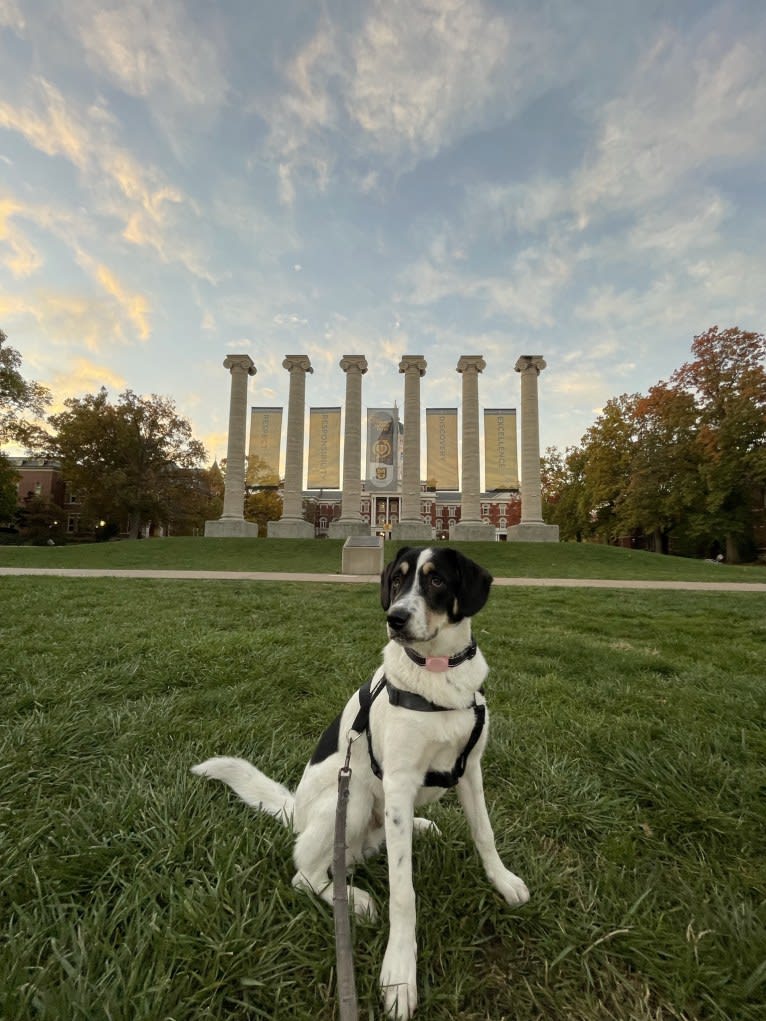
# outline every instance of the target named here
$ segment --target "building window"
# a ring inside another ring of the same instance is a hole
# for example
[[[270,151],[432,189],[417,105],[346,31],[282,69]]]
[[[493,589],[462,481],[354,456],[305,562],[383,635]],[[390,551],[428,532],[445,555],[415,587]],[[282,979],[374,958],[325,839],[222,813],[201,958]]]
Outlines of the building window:
[[[67,533],[76,533],[79,529],[79,520],[80,516],[75,514],[69,514],[67,517]]]
[[[319,526],[320,530],[326,530],[327,528],[327,518],[325,517],[320,517],[319,522]]]
[[[489,515],[489,504],[485,503],[484,502],[481,506],[481,511],[482,515]]]
[[[456,523],[455,519],[454,518],[450,518],[449,521],[449,526],[450,528],[454,526]]]

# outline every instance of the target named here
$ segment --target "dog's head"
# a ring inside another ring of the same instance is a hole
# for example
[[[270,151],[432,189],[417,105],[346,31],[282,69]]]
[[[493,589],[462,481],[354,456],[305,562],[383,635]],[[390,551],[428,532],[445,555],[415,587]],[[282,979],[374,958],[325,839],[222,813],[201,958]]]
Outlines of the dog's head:
[[[448,548],[432,548],[424,549],[402,548],[381,574],[381,604],[387,615],[387,628],[389,637],[403,644],[415,641],[431,641],[445,627],[472,616],[482,608],[488,599],[492,578],[489,572],[456,550]]]

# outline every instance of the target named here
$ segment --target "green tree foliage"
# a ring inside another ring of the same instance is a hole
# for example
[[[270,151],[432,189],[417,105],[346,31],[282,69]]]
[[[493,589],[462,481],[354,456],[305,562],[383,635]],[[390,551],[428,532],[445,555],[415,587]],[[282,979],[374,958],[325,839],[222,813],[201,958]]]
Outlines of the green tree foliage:
[[[39,383],[25,380],[20,371],[21,357],[18,351],[8,345],[6,335],[0,328],[0,445],[9,441],[26,442],[27,436],[32,427],[25,416],[41,417],[50,401],[49,391]]]
[[[728,561],[753,551],[754,495],[766,485],[766,337],[734,327],[720,332],[715,326],[693,339],[691,360],[680,367],[667,382],[658,383],[645,394],[624,395],[609,400],[578,446],[563,454],[550,449],[542,463],[546,519],[559,524],[563,538],[578,538],[592,534],[607,542],[621,535],[639,533],[648,537],[653,549],[667,551],[671,534],[681,535],[705,549],[724,544]]]
[[[281,519],[283,508],[283,501],[277,490],[280,480],[268,463],[254,455],[247,457],[246,477],[247,481],[244,514],[245,519],[258,524],[260,537],[266,536],[268,522]]]
[[[541,483],[544,521],[558,525],[561,539],[565,541],[575,540],[579,542],[593,534],[593,524],[589,513],[590,503],[585,484],[585,457],[581,447],[570,447],[563,454],[554,447],[546,449],[541,465]]]
[[[25,380],[20,370],[22,360],[19,352],[8,344],[6,335],[0,328],[0,446],[8,442],[28,443],[35,429],[34,425],[28,421],[27,416],[41,417],[50,399],[49,391],[39,383]],[[10,521],[16,510],[17,482],[19,477],[6,456],[0,453],[0,523]]]
[[[77,490],[85,494],[84,513],[95,521],[102,519],[128,522],[129,537],[136,538],[145,522],[166,523],[173,513],[178,513],[179,499],[198,496],[198,475],[190,470],[201,466],[205,458],[204,446],[192,437],[190,422],[178,415],[173,400],[155,395],[142,397],[128,390],[120,394],[116,403],[111,403],[105,388],[96,393],[65,401],[65,411],[50,417],[49,421],[55,432],[50,439],[50,451],[62,460],[64,473]]]
[[[693,359],[682,366],[671,376],[671,384],[695,403],[697,417],[697,441],[699,449],[699,468],[704,490],[704,509],[708,527],[725,540],[727,559],[736,560],[738,550],[750,544],[753,525],[753,488],[766,486],[766,336],[732,327],[720,332],[717,326],[694,338],[692,349]]]

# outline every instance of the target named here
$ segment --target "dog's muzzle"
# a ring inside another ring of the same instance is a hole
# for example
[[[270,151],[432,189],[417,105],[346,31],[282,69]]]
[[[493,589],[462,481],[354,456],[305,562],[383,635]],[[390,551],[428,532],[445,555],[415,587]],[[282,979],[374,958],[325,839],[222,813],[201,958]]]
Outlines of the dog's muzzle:
[[[402,609],[392,611],[387,616],[387,623],[391,638],[404,637],[405,629],[411,617],[410,611]]]

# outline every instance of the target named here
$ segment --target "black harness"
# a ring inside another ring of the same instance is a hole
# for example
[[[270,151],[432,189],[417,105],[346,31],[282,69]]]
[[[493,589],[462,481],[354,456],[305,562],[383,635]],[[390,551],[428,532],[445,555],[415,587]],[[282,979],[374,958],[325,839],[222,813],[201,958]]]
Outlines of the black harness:
[[[369,720],[371,705],[386,687],[390,705],[421,712],[438,712],[453,711],[452,707],[439,706],[414,693],[396,688],[383,675],[373,689],[371,678],[359,691],[360,709],[350,729],[359,734],[366,732],[370,763],[373,774],[381,781],[383,777],[383,772],[374,754]],[[475,698],[472,706],[474,713],[474,726],[467,742],[457,759],[451,771],[428,770],[425,775],[423,786],[449,788],[454,787],[464,774],[468,758],[479,739],[485,724],[486,711],[484,704],[477,704]]]

